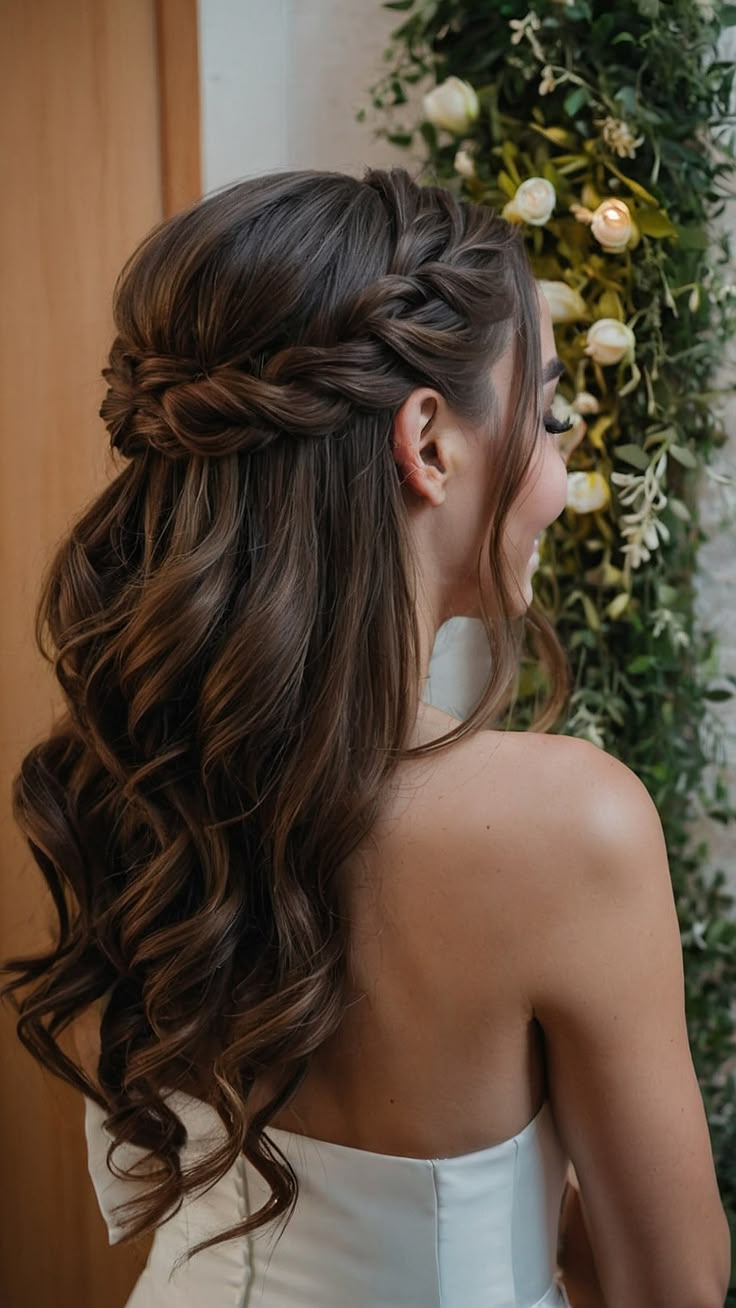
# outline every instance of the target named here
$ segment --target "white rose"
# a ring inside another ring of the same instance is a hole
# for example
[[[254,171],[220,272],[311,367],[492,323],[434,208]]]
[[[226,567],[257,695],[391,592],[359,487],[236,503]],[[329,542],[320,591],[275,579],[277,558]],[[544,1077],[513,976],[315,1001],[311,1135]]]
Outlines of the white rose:
[[[565,282],[540,279],[537,284],[544,295],[549,306],[553,323],[564,323],[576,321],[587,316],[587,309],[582,296]]]
[[[471,123],[479,116],[479,105],[476,93],[471,84],[455,76],[450,76],[423,97],[424,117],[436,127],[444,129],[454,134],[459,135],[467,131]]]
[[[592,512],[605,508],[610,499],[610,492],[608,484],[602,474],[595,472],[578,472],[567,473],[567,506],[578,514]]]
[[[587,343],[584,352],[601,365],[610,365],[618,363],[627,356],[633,356],[636,340],[633,331],[625,324],[615,319],[603,318],[593,323],[587,334]]]
[[[551,217],[556,206],[557,198],[555,189],[549,181],[540,177],[533,177],[520,184],[513,198],[504,208],[503,215],[508,218],[523,221],[536,226],[544,225]]]
[[[593,394],[587,391],[581,391],[576,394],[573,400],[572,406],[576,412],[582,415],[588,415],[600,413],[600,402]]]
[[[594,236],[605,251],[616,254],[624,249],[634,233],[634,226],[629,208],[624,201],[616,198],[609,198],[601,203],[594,212],[591,221],[591,229]]]
[[[472,155],[465,149],[460,149],[455,153],[454,166],[456,172],[463,177],[468,178],[473,178],[476,174],[475,164]]]

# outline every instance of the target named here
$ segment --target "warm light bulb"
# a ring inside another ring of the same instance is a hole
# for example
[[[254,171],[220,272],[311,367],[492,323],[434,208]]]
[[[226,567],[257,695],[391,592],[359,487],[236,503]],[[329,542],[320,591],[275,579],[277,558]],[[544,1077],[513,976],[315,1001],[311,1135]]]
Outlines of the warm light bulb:
[[[595,238],[603,248],[610,252],[619,252],[626,247],[633,233],[633,223],[630,211],[625,202],[617,198],[609,198],[602,202],[594,212],[591,222],[591,229]]]

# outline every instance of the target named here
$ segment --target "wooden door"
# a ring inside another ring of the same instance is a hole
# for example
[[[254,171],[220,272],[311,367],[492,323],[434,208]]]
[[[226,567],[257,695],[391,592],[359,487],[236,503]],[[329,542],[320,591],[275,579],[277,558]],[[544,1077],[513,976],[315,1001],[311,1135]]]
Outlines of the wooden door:
[[[139,239],[160,217],[197,198],[200,184],[196,0],[0,0],[0,34],[2,199],[0,203],[0,583],[2,587],[0,721],[0,957],[34,951],[43,945],[44,923],[52,920],[39,874],[10,814],[10,784],[24,752],[44,734],[61,694],[33,642],[33,616],[42,569],[71,520],[111,475],[106,432],[96,413],[104,390],[100,372],[111,338],[111,294],[116,274]],[[12,1009],[3,1004],[0,1016],[0,1301],[5,1308],[121,1308],[147,1255],[148,1241],[111,1248],[87,1173],[81,1096],[41,1071],[15,1038]]]

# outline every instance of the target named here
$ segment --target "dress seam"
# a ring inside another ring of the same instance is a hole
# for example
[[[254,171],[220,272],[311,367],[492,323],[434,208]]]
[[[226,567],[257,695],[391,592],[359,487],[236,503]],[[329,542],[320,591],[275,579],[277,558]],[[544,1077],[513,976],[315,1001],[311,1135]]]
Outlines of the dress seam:
[[[437,1299],[437,1308],[443,1308],[445,1300],[443,1292],[440,1253],[440,1205],[438,1172],[437,1165],[434,1160],[430,1160],[435,1210],[435,1256]]]
[[[242,1238],[245,1246],[244,1251],[245,1279],[237,1308],[250,1308],[255,1281],[253,1261],[253,1249],[252,1236],[248,1235]],[[239,1185],[236,1181],[236,1188],[240,1200],[241,1216],[244,1220],[251,1216],[250,1198],[245,1157],[241,1154],[238,1160]]]
[[[510,1214],[511,1218],[509,1226],[509,1264],[515,1304],[519,1302],[517,1278],[517,1268],[515,1256],[516,1224],[516,1219],[519,1183],[519,1147],[518,1140],[514,1139],[514,1157]]]

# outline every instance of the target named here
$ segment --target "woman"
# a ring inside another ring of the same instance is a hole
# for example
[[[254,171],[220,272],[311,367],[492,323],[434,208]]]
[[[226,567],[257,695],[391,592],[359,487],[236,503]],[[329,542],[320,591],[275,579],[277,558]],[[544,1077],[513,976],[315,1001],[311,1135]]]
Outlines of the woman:
[[[351,177],[305,170],[252,179],[209,197],[155,229],[122,272],[102,415],[125,464],[72,530],[51,566],[40,606],[69,713],[24,761],[15,786],[15,813],[59,907],[60,943],[42,960],[13,960],[21,1037],[39,1060],[84,1092],[91,1174],[113,1241],[159,1226],[130,1308],[260,1305],[264,1308],[487,1308],[565,1303],[554,1273],[557,1224],[568,1158],[574,1165],[601,1286],[609,1308],[716,1308],[728,1279],[728,1237],[685,1026],[679,936],[660,824],[644,788],[623,765],[579,740],[541,734],[560,714],[563,659],[548,626],[530,607],[538,537],[565,505],[566,475],[550,405],[562,366],[517,233],[499,217],[396,170]],[[479,706],[464,723],[421,702],[436,630],[452,615],[482,616],[490,636],[491,673]],[[548,670],[550,699],[530,733],[494,730],[515,681],[525,613]],[[76,1042],[68,1055],[54,1038],[68,1028]]]

